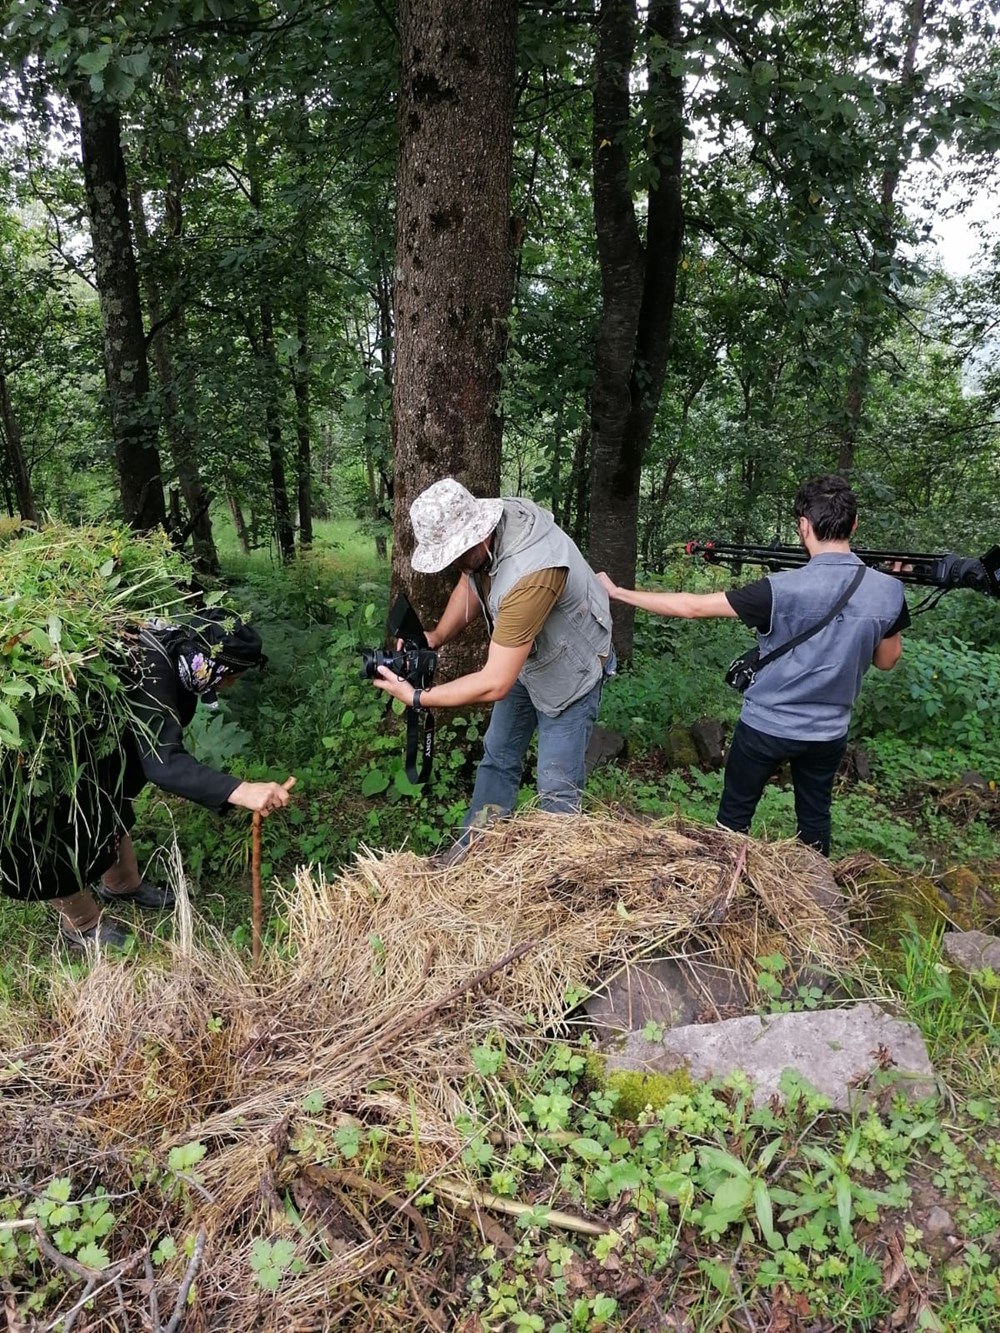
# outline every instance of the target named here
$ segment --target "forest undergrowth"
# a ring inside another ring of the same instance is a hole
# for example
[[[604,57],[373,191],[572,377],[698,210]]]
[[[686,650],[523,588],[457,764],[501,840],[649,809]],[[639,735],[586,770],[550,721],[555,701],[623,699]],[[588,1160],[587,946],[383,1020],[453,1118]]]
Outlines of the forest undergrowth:
[[[786,1108],[753,1109],[745,1086],[629,1089],[603,1082],[580,1035],[522,1051],[483,1031],[470,1041],[464,1109],[454,1124],[471,1204],[393,1175],[406,1151],[403,1112],[388,1135],[380,1118],[330,1111],[320,1094],[305,1089],[296,1114],[312,1135],[308,1152],[319,1175],[367,1180],[366,1226],[376,1226],[372,1200],[392,1195],[399,1261],[365,1289],[366,1310],[351,1327],[486,1330],[767,1329],[777,1333],[923,1328],[980,1333],[997,1326],[1000,1210],[999,976],[957,977],[941,960],[941,933],[948,923],[994,929],[1000,885],[1000,800],[987,720],[1000,675],[1000,609],[957,595],[915,626],[900,670],[866,686],[834,807],[835,857],[908,905],[850,982],[856,994],[878,998],[919,1023],[942,1081],[943,1100],[915,1107],[885,1098],[852,1119],[833,1115],[808,1088],[789,1088]],[[441,720],[434,778],[415,789],[403,772],[403,720],[360,675],[359,648],[380,643],[387,603],[388,570],[370,557],[368,540],[340,527],[287,572],[262,558],[227,557],[228,596],[251,612],[264,637],[270,669],[192,727],[192,742],[201,758],[252,779],[292,770],[299,779],[292,808],[265,828],[263,878],[289,882],[297,865],[332,879],[366,846],[432,852],[449,838],[468,799],[484,717],[474,713]],[[739,706],[721,672],[741,643],[738,625],[640,625],[634,666],[609,685],[601,721],[625,736],[626,755],[589,780],[587,808],[655,819],[679,815],[711,826],[721,786],[720,773],[667,765],[670,728],[710,715],[731,726]],[[39,1327],[66,1301],[72,1264],[97,1273],[113,1262],[106,1244],[123,1210],[86,1169],[73,1168],[19,1194],[9,1177],[0,1211],[0,1273],[22,1329]],[[249,952],[249,827],[238,815],[226,819],[147,793],[139,822],[140,850],[156,872],[177,837],[195,911],[228,958]],[[86,968],[54,958],[45,908],[0,902],[0,1007],[10,1039],[56,1030],[59,989],[86,982]],[[177,1222],[151,1249],[156,1273],[183,1275],[194,1261],[199,1232],[183,1225],[184,1199],[198,1197],[199,1140],[145,1183]],[[317,1255],[301,1229],[301,1201],[277,1194],[282,1225],[257,1237],[247,1262],[258,1298],[301,1279]],[[765,795],[755,832],[770,839],[793,833],[790,790],[780,779]],[[276,959],[289,955],[287,898],[269,887],[266,948]],[[121,965],[142,970],[169,946],[146,936]],[[758,959],[762,1013],[779,1003],[769,983],[783,960]],[[37,1244],[41,1231],[66,1260],[54,1270]],[[414,1244],[420,1281],[397,1282]],[[197,1303],[196,1281],[182,1299]]]

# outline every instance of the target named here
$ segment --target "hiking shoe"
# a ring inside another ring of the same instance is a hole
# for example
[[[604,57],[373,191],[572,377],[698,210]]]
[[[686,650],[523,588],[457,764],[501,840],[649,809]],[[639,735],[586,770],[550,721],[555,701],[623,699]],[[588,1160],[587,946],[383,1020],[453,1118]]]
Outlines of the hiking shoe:
[[[64,922],[60,923],[60,938],[72,951],[83,952],[92,947],[99,950],[108,947],[124,949],[133,934],[125,924],[103,913],[97,924],[87,930],[79,930],[68,925]]]
[[[126,892],[112,893],[101,883],[94,886],[95,895],[104,902],[111,904],[126,903],[150,911],[168,911],[173,909],[175,902],[174,892],[168,887],[160,887],[143,879],[136,889]]]

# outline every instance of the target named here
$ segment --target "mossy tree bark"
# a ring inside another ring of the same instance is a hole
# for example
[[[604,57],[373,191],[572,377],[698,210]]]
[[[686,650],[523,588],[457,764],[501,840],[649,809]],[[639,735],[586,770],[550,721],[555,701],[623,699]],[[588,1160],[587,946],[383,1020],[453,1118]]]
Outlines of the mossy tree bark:
[[[499,494],[502,426],[499,399],[514,281],[514,255],[510,211],[516,28],[516,0],[402,0],[400,11],[399,149],[394,314],[393,444],[394,450],[394,588],[405,587],[427,623],[433,623],[450,590],[450,578],[415,576],[410,568],[413,539],[408,510],[415,495],[440,478],[454,476],[480,497]],[[474,669],[481,663],[482,641],[470,632],[457,641],[446,662],[449,676]]]

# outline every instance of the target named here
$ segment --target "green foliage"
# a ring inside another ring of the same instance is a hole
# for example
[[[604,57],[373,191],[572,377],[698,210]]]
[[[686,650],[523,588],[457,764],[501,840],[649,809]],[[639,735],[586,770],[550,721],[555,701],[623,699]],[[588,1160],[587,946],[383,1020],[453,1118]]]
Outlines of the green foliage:
[[[31,1293],[24,1304],[25,1311],[44,1310],[47,1301],[65,1285],[66,1277],[60,1273],[47,1280],[43,1276],[45,1265],[38,1242],[38,1230],[62,1254],[97,1273],[110,1266],[110,1250],[117,1221],[111,1199],[103,1186],[98,1185],[90,1192],[73,1199],[73,1181],[69,1176],[52,1178],[36,1198],[22,1207],[12,1197],[0,1201],[0,1281],[22,1293]],[[3,1226],[4,1222],[20,1222],[20,1226]],[[36,1227],[23,1225],[33,1221]]]
[[[648,616],[638,620],[635,637],[636,649],[631,667],[621,670],[606,689],[601,708],[602,723],[625,734],[636,751],[662,745],[674,723],[689,724],[702,717],[715,717],[734,723],[739,713],[739,696],[723,682],[724,670],[733,657],[749,645],[746,629],[730,620],[682,621]]]
[[[297,1254],[295,1243],[287,1239],[281,1239],[271,1242],[261,1239],[254,1241],[249,1263],[256,1283],[263,1291],[276,1291],[285,1273],[295,1274],[304,1271],[305,1263]]]
[[[910,1204],[915,1161],[931,1166],[938,1193],[970,1236],[984,1234],[998,1216],[987,1173],[971,1169],[976,1126],[966,1118],[957,1134],[927,1108],[899,1103],[881,1112],[874,1107],[850,1118],[829,1115],[825,1101],[794,1077],[782,1080],[783,1104],[754,1108],[746,1081],[675,1088],[660,1101],[637,1102],[626,1114],[618,1094],[592,1082],[590,1064],[579,1070],[571,1048],[556,1047],[554,1057],[522,1069],[517,1110],[525,1132],[507,1134],[504,1154],[466,1155],[466,1166],[482,1175],[485,1188],[517,1199],[536,1186],[543,1169],[554,1184],[545,1201],[606,1219],[606,1234],[589,1241],[550,1229],[550,1210],[539,1201],[520,1218],[526,1230],[503,1257],[490,1245],[482,1253],[482,1269],[467,1281],[467,1303],[488,1330],[501,1327],[591,1329],[599,1309],[609,1329],[630,1327],[631,1293],[668,1282],[672,1300],[690,1310],[693,1288],[754,1311],[779,1288],[797,1294],[839,1327],[856,1326],[873,1312],[888,1317],[896,1302],[884,1289],[878,1234]],[[968,1327],[987,1327],[997,1302],[995,1259],[982,1259],[975,1241],[973,1261],[949,1279],[937,1266],[937,1291],[955,1299]],[[937,1264],[911,1227],[906,1240],[906,1262],[929,1283]],[[470,1117],[461,1127],[467,1142],[483,1142],[490,1104],[481,1086],[475,1094],[482,1118]],[[695,1269],[693,1283],[677,1276],[679,1268]]]
[[[992,749],[993,719],[1000,686],[1000,652],[973,651],[959,638],[936,643],[923,638],[910,647],[893,673],[872,673],[856,712],[855,727],[859,734],[886,732],[905,740],[918,739],[927,746],[984,754]]]

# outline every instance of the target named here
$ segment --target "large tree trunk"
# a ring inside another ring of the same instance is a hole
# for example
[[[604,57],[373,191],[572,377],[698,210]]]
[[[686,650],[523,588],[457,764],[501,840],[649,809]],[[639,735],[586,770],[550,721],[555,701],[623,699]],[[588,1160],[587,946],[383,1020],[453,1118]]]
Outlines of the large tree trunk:
[[[647,62],[647,141],[652,177],[648,197],[645,247],[640,238],[629,180],[630,82],[637,24],[635,0],[604,0],[599,13],[594,95],[593,154],[595,219],[602,287],[602,315],[596,344],[592,410],[591,493],[589,557],[594,568],[606,570],[616,582],[631,586],[636,571],[639,500],[642,463],[663,389],[683,230],[680,184],[683,117],[683,83],[670,74],[669,53],[681,42],[680,0],[651,0],[648,9],[649,58]],[[616,603],[613,610],[618,654],[625,661],[632,653],[634,609]]]
[[[890,122],[887,137],[892,158],[882,173],[878,222],[871,239],[871,254],[868,267],[872,282],[891,274],[891,261],[898,239],[894,221],[894,201],[903,162],[902,140],[910,95],[916,83],[916,60],[919,41],[925,22],[925,0],[912,0],[907,15],[908,29],[906,47],[898,84],[895,124]],[[856,356],[847,376],[837,466],[838,471],[845,474],[853,471],[858,437],[868,391],[873,330],[866,320],[856,335]]]
[[[401,0],[400,11],[401,50],[393,401],[394,495],[393,584],[407,588],[420,613],[431,624],[443,606],[451,580],[412,575],[409,562],[414,543],[408,512],[413,498],[434,481],[453,475],[480,497],[499,493],[501,432],[499,393],[513,291],[514,264],[509,202],[515,69],[516,0]],[[481,646],[468,633],[458,641],[446,664],[449,674],[459,674],[478,665]]]
[[[210,499],[203,484],[190,423],[194,418],[194,385],[191,373],[187,365],[179,380],[175,367],[175,352],[179,352],[182,363],[191,360],[183,355],[187,338],[184,309],[166,314],[158,282],[147,263],[144,271],[143,282],[151,327],[155,331],[152,338],[153,362],[160,387],[165,431],[187,511],[187,521],[171,519],[171,533],[181,544],[191,536],[194,565],[205,573],[215,574],[220,570],[210,515]],[[164,218],[164,228],[169,239],[178,240],[183,230],[182,173],[176,162],[169,166]],[[136,183],[130,187],[132,216],[139,255],[148,254],[149,240],[141,193]]]
[[[125,164],[121,144],[119,114],[113,106],[97,101],[84,89],[77,96],[85,186],[101,315],[105,371],[123,509],[127,522],[139,531],[165,525],[166,513],[157,440],[157,423],[149,399],[149,378],[138,281],[132,243]]]
[[[0,366],[0,433],[4,445],[5,476],[13,487],[13,498],[21,518],[31,522],[38,522],[38,516],[28,467],[23,448],[19,421],[10,395],[8,382],[2,366]]]

